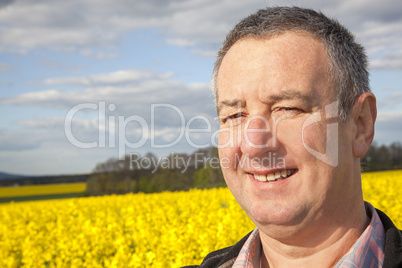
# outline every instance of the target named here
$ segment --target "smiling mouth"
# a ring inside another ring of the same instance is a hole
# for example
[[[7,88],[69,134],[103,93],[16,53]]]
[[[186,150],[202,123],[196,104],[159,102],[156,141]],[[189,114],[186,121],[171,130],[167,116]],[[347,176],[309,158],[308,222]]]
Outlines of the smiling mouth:
[[[281,180],[285,179],[293,175],[297,170],[298,169],[287,169],[285,170],[284,170],[268,174],[264,175],[261,175],[253,174],[254,178],[259,181],[264,182],[269,182]]]

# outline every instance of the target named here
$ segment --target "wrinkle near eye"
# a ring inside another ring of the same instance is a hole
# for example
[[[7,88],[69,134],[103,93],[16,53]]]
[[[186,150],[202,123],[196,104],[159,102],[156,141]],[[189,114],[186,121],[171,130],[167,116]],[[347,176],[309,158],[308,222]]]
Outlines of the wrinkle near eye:
[[[218,105],[218,114],[221,114],[222,112],[222,110],[224,110],[232,108],[232,109],[235,108],[239,109],[245,107],[245,102],[241,100],[237,99],[233,99],[235,100],[225,100],[221,101]]]
[[[284,119],[288,119],[297,117],[298,116],[303,113],[303,110],[296,108],[282,108],[275,111],[274,112],[274,117],[284,117]]]

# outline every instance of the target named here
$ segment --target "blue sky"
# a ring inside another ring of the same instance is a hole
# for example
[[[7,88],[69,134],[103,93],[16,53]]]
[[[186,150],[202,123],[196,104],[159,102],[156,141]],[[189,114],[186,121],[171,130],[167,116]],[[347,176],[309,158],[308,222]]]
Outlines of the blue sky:
[[[0,171],[12,173],[33,175],[85,173],[91,171],[97,163],[112,157],[117,158],[125,153],[137,152],[143,155],[149,151],[162,157],[172,152],[191,152],[204,145],[212,145],[211,136],[216,134],[217,125],[212,97],[209,88],[209,82],[216,52],[225,35],[239,20],[260,8],[273,5],[297,5],[321,10],[328,15],[336,18],[353,32],[358,40],[366,47],[370,61],[371,87],[378,100],[378,117],[375,140],[379,145],[402,141],[402,4],[398,1],[297,1],[227,1],[197,0],[175,1],[135,1],[83,0],[79,1],[33,0],[7,1],[0,2],[0,120]],[[75,140],[88,145],[98,143],[92,148],[81,148],[72,142],[66,133],[66,119],[74,108],[80,107],[71,119],[71,132]],[[205,133],[183,133],[182,122],[192,129],[203,129]],[[118,147],[123,141],[135,148]],[[152,139],[141,140],[152,131],[154,135]],[[105,113],[100,113],[104,104]]]

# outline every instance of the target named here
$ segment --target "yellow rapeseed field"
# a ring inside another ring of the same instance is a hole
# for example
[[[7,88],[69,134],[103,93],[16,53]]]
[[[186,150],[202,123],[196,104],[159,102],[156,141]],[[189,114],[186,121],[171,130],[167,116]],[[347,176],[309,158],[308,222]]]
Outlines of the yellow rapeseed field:
[[[57,194],[74,193],[78,193],[86,191],[86,183],[69,183],[67,184],[59,184],[37,185],[24,186],[14,187],[0,187],[0,197],[12,197],[29,196],[42,195]]]
[[[237,204],[227,188],[205,190],[193,190],[186,192],[151,194],[131,194],[119,196],[109,196],[6,204],[0,205],[0,267],[178,267],[183,265],[200,263],[203,257],[212,250],[233,244],[255,227]],[[401,229],[402,225],[402,199],[402,170],[364,174],[363,185],[365,198],[375,206],[386,212]]]

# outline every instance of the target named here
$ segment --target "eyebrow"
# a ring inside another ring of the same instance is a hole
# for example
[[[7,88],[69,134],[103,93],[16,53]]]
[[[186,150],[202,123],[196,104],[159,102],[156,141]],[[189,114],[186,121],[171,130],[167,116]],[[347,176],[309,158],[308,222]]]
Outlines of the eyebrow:
[[[238,99],[234,99],[232,100],[225,100],[219,103],[218,107],[217,105],[217,110],[218,114],[219,114],[221,110],[225,107],[244,107],[244,101]]]
[[[305,103],[311,105],[313,100],[312,96],[304,94],[298,91],[292,90],[285,90],[280,93],[275,95],[269,96],[269,101],[273,103],[278,102],[284,100],[295,99],[299,99]],[[231,100],[224,100],[217,105],[217,109],[218,115],[222,109],[226,107],[243,107],[245,106],[245,102],[239,99],[235,99]]]
[[[295,99],[299,99],[306,103],[311,104],[313,100],[312,96],[304,94],[298,91],[292,90],[285,90],[287,91],[283,91],[279,94],[270,96],[269,99],[272,102],[278,102],[284,100]]]

